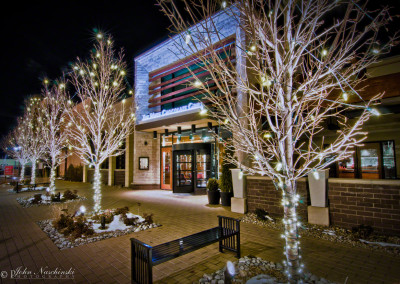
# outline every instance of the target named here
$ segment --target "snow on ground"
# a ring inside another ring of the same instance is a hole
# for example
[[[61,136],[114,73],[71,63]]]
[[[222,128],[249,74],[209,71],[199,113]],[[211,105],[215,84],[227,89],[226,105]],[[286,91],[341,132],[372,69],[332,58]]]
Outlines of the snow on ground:
[[[102,230],[103,229],[100,229],[101,224],[97,223],[93,223],[93,228],[96,233],[108,232],[113,231],[119,230],[123,230],[127,229],[131,227],[124,224],[123,220],[121,219],[121,215],[115,215],[112,222],[108,224],[106,224],[106,229]],[[126,214],[128,218],[138,218],[138,223],[142,223],[144,220],[144,218],[138,215],[135,215],[131,213]],[[90,220],[91,219],[87,220],[90,221]]]
[[[359,239],[361,243],[362,242],[367,244],[378,245],[385,247],[400,247],[400,245],[398,244],[389,243],[381,242],[374,242],[368,241],[361,239]]]

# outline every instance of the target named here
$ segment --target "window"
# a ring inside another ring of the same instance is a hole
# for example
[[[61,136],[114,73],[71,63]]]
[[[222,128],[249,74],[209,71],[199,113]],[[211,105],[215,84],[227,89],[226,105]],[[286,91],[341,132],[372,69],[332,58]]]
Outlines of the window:
[[[337,165],[338,178],[351,178],[374,179],[392,179],[396,178],[395,152],[394,151],[394,141],[381,141],[377,142],[367,142],[362,146],[356,148],[353,156],[341,161]]]

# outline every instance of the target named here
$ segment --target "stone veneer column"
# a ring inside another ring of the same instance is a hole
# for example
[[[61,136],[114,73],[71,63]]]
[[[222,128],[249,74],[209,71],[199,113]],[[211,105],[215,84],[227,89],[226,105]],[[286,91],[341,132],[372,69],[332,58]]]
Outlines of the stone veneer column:
[[[109,161],[108,172],[108,185],[113,187],[115,178],[114,172],[116,167],[116,157],[114,156],[110,157],[109,156],[108,163]]]
[[[127,136],[125,145],[126,149],[125,156],[125,187],[129,187],[132,183],[133,179],[133,168],[134,154],[133,156],[134,148],[134,134],[131,134]]]

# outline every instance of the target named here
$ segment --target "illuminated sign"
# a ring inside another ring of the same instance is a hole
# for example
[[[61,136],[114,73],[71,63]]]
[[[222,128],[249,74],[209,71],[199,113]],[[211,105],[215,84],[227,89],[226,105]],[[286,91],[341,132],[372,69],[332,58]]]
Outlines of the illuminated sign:
[[[195,110],[200,110],[204,109],[204,105],[200,102],[196,103],[190,103],[187,105],[179,107],[166,110],[162,110],[161,112],[153,112],[142,116],[142,121],[144,121],[161,118],[185,112]]]

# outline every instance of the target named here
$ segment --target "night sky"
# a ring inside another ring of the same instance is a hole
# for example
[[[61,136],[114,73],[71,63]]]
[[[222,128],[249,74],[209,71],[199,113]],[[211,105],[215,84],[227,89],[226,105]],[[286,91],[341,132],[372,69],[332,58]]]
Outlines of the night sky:
[[[0,92],[1,97],[0,110],[0,138],[16,124],[16,117],[22,114],[22,105],[25,97],[40,93],[42,78],[56,79],[61,76],[63,72],[77,57],[86,58],[94,42],[94,30],[99,29],[110,34],[114,37],[117,47],[123,47],[129,67],[128,76],[129,83],[133,85],[133,57],[168,37],[169,20],[159,11],[155,0],[105,1],[79,1],[75,0],[65,1],[56,1],[7,1],[7,7],[3,6],[1,19],[1,62],[2,66]],[[394,14],[399,14],[399,0],[370,0],[373,5],[388,4],[394,8]],[[398,31],[399,21],[393,25]]]
[[[1,40],[2,44],[1,61],[1,78],[0,93],[1,97],[0,110],[0,136],[5,134],[16,124],[16,117],[22,114],[22,106],[24,98],[40,92],[43,77],[54,79],[60,77],[69,64],[75,61],[76,57],[87,58],[94,42],[94,29],[99,29],[112,35],[118,48],[124,48],[125,54],[129,67],[128,79],[130,84],[133,85],[133,57],[158,42],[168,37],[169,20],[160,12],[154,0],[106,1],[69,1],[7,1],[7,9],[3,5],[1,20]]]

